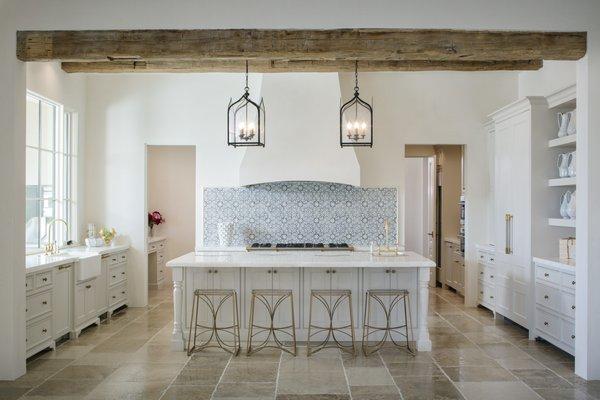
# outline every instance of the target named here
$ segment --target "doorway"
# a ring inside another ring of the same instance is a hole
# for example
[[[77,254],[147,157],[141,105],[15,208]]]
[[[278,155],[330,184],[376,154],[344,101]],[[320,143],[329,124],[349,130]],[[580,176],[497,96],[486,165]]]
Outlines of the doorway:
[[[464,254],[464,201],[463,178],[464,174],[463,159],[464,150],[462,145],[405,145],[405,226],[406,248],[424,255],[436,262],[437,268],[431,278],[430,286],[446,287],[464,296],[465,269]]]
[[[171,280],[171,270],[163,265],[169,260],[193,251],[195,246],[196,194],[196,146],[175,146],[147,145],[147,213],[158,211],[165,222],[153,226],[151,234],[149,227],[147,231],[148,241],[148,281],[150,287],[168,287]]]

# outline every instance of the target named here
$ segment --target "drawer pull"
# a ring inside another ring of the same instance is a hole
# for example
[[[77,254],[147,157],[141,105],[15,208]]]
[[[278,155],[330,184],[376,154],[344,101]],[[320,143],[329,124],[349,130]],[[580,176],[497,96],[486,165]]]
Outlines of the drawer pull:
[[[161,268],[160,272],[162,273],[163,271]]]
[[[494,275],[490,275],[490,278],[493,279],[494,277]]]
[[[42,333],[47,333],[47,329],[45,328],[43,328],[42,331]]]
[[[59,266],[58,268],[59,270],[68,269],[72,266],[68,265],[65,265],[63,266]]]
[[[491,260],[492,262],[496,260],[494,258],[490,258],[490,262]]]
[[[212,273],[212,270],[209,269],[208,272],[209,274]]]
[[[490,299],[493,299],[495,297],[492,295],[491,294]]]
[[[390,273],[390,270],[388,269],[384,271],[386,272],[384,273]]]
[[[117,297],[113,295],[112,298],[115,299]]]
[[[43,306],[44,305],[47,305],[47,301],[42,301]]]
[[[270,274],[273,272],[270,270],[268,270],[267,273]],[[329,273],[329,271],[326,272]]]
[[[86,285],[86,288],[89,289],[91,288],[91,285]]]
[[[549,324],[546,320],[544,323],[545,326],[548,326]]]
[[[45,277],[41,279],[43,280],[41,281],[47,282],[48,279]]]
[[[483,271],[480,271],[480,275],[483,275],[484,274]]]
[[[120,293],[124,294],[127,292],[123,291]]]
[[[572,285],[576,285],[574,284],[577,282],[573,281],[571,283]]]
[[[483,294],[483,291],[480,291],[480,294]]]
[[[116,275],[112,275],[112,278],[116,278]]]
[[[212,271],[216,274],[217,272],[218,274],[218,270],[217,270]]]
[[[121,272],[122,275],[126,275],[125,274],[124,270],[123,272]]]
[[[571,335],[571,339],[575,339],[575,335]]]
[[[26,307],[26,312],[28,312],[28,309]]]
[[[273,270],[273,273],[276,274],[277,272],[277,270]]]
[[[546,277],[549,277],[549,274],[548,273],[544,273],[545,278]]]
[[[576,307],[574,306],[576,305],[572,305],[571,308],[573,310],[575,310]]]
[[[549,299],[549,296],[548,295],[544,295],[544,299]]]

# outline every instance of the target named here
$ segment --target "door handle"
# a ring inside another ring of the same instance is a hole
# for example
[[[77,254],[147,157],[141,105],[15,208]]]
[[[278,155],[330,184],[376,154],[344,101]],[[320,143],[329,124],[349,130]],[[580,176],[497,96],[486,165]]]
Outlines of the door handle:
[[[434,231],[430,231],[432,232],[428,232],[427,235],[433,237],[434,235]]]
[[[505,214],[505,254],[510,254],[509,251],[509,214]]]

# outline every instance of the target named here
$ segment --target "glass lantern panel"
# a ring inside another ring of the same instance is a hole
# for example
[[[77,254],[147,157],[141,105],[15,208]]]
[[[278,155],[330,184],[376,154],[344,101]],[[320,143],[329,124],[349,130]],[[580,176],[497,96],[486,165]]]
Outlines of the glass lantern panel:
[[[355,144],[367,144],[372,141],[371,134],[371,127],[372,123],[370,110],[356,101],[343,111],[341,123],[342,123],[342,141],[350,145]]]
[[[258,119],[259,112],[258,108],[253,104],[245,100],[244,100],[238,105],[234,105],[230,111],[230,128],[229,126],[230,141],[242,145],[247,145],[259,142],[258,141],[259,117]]]

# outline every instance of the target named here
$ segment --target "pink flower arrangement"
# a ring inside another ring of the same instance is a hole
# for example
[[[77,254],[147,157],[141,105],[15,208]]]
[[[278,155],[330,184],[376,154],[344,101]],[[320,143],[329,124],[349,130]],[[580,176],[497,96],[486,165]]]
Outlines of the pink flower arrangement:
[[[159,211],[148,212],[148,225],[151,229],[154,225],[160,225],[160,224],[165,222],[165,219],[164,219]]]

